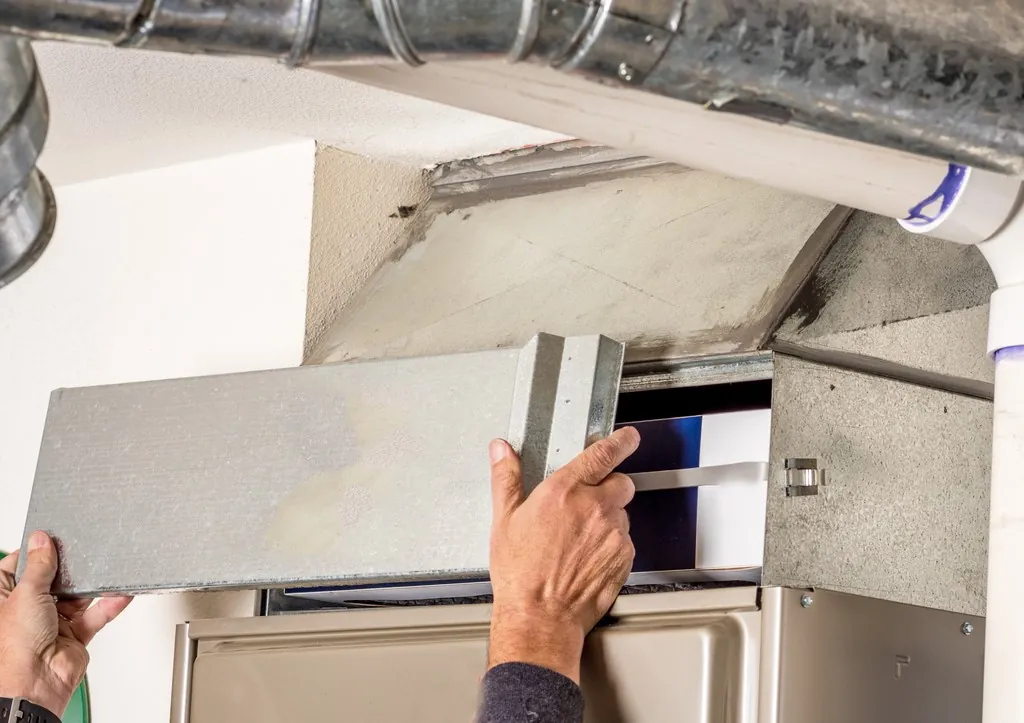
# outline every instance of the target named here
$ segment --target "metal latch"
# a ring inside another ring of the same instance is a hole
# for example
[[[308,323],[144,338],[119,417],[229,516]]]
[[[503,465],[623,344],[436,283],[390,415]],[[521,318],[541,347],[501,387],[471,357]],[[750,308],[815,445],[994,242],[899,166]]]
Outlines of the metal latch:
[[[787,458],[785,464],[787,482],[786,493],[787,497],[817,495],[819,487],[825,484],[825,470],[818,468],[818,460],[811,458]]]

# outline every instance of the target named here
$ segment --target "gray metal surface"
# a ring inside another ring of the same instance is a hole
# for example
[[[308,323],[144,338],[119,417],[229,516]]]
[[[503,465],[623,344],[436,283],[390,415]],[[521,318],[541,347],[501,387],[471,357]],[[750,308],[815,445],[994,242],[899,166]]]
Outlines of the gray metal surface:
[[[988,300],[996,285],[989,268],[978,249],[910,234],[888,219],[858,211],[784,313],[770,346],[785,353],[887,375],[914,379],[920,383],[992,398],[992,365],[985,352],[987,340]]]
[[[295,65],[396,59],[414,66],[434,59],[493,57],[533,61],[600,81],[634,87],[703,106],[714,112],[730,112],[778,123],[793,123],[825,133],[1008,173],[1024,173],[1024,105],[1019,83],[1024,72],[1018,36],[1024,24],[1024,10],[1016,3],[969,3],[970,10],[952,0],[899,0],[881,5],[863,0],[850,4],[827,0],[560,0],[481,3],[475,0],[228,0],[214,4],[197,0],[132,1],[128,0],[9,0],[0,9],[0,29],[41,37],[85,38],[120,45],[189,52],[210,52],[273,56]]]
[[[39,258],[50,240],[55,222],[55,207],[52,192],[47,182],[35,167],[48,131],[48,109],[46,97],[29,42],[0,36],[0,289],[23,273]]]
[[[515,149],[496,154],[468,159],[457,159],[438,166],[431,174],[431,208],[444,212],[476,204],[586,185],[590,183],[639,175],[670,174],[684,170],[679,165],[633,152],[598,146],[576,140],[523,149]]]
[[[740,462],[711,466],[638,473],[632,473],[628,476],[633,480],[637,492],[694,487],[740,484],[755,484],[762,483],[767,479],[768,465],[764,462]]]
[[[566,338],[548,334],[539,334],[520,353],[507,440],[522,454],[524,487],[529,492],[551,473],[571,460],[578,452],[609,433],[613,426],[624,353],[623,345],[601,336],[574,337]]]
[[[894,601],[972,614],[984,614],[992,406],[986,401],[777,355],[773,387],[772,432],[764,567],[765,585],[822,587]],[[816,496],[787,497],[786,458],[814,457],[829,477]]]
[[[478,701],[480,677],[485,670],[490,605],[477,604],[353,611],[229,620],[196,621],[178,636],[179,651],[188,651],[186,636],[196,651],[191,684],[190,717],[172,723],[203,723],[226,720],[273,723],[285,716],[296,719],[383,722],[413,720],[425,723],[473,719]],[[661,723],[675,720],[690,723],[755,723],[756,708],[759,616],[756,606],[756,586],[622,596],[610,611],[616,622],[589,635],[583,657],[581,682],[589,723]]]
[[[633,363],[625,366],[620,388],[623,393],[755,381],[771,380],[773,371],[772,351],[730,355],[716,355],[679,361]]]
[[[864,723],[868,721],[911,723],[969,723],[981,721],[984,644],[984,619],[818,589],[810,595],[801,590],[774,587],[761,590],[762,632],[759,723]],[[966,623],[976,632],[966,635],[962,632]]]
[[[547,451],[545,476],[570,462],[579,452],[598,440],[608,435],[613,428],[625,351],[624,345],[602,336],[567,337],[563,350],[562,371],[558,378],[550,439]]]
[[[55,391],[52,397],[25,529],[53,533],[63,553],[55,592],[84,595],[180,589],[246,588],[481,576],[487,569],[490,507],[487,443],[494,437],[507,436],[530,378],[517,378],[522,356],[533,356],[537,345],[524,355],[515,349],[443,357],[305,367],[244,374]],[[575,455],[594,437],[610,433],[622,354],[622,346],[601,337],[566,339],[556,377],[558,400],[546,425],[561,455]],[[541,464],[531,459],[540,447],[526,449],[528,468]]]

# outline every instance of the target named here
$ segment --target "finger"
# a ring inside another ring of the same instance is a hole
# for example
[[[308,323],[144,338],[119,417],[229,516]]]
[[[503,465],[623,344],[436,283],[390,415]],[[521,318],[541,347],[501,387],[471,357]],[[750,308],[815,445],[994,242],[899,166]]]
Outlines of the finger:
[[[502,519],[511,513],[523,502],[525,495],[523,488],[521,463],[519,457],[507,442],[503,440],[497,439],[490,442],[489,453],[491,465],[491,489],[494,520]]]
[[[592,485],[599,484],[617,467],[637,449],[640,439],[639,434],[633,427],[625,427],[618,430],[608,437],[594,443],[563,468],[564,472],[573,480],[579,483]]]
[[[12,554],[0,559],[0,593],[4,593],[5,597],[11,593],[15,586],[15,575],[17,567],[18,552]]]
[[[84,645],[88,645],[96,635],[110,622],[117,618],[130,603],[133,598],[120,596],[116,597],[100,598],[91,606],[70,622],[71,629],[76,638]]]
[[[38,531],[31,534],[28,540],[28,552],[27,563],[23,574],[16,587],[15,592],[24,595],[49,595],[57,569],[57,556],[56,549],[52,541],[46,533]]]
[[[610,507],[619,509],[623,508],[633,499],[635,492],[635,486],[631,478],[624,474],[614,473],[604,479],[597,487],[601,494],[604,503]]]
[[[17,567],[17,563],[19,556],[19,551],[15,551],[0,560],[0,574],[6,574],[12,576],[15,574]]]
[[[86,598],[63,600],[56,604],[57,611],[59,615],[68,620],[73,620],[88,608],[92,602],[92,599]]]

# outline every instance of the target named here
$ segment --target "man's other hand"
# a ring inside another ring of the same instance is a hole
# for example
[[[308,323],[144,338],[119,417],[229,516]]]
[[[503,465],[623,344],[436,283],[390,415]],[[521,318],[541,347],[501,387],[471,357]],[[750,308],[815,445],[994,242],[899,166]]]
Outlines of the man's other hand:
[[[59,716],[63,715],[75,689],[84,678],[89,658],[86,647],[97,633],[124,610],[132,598],[124,597],[101,598],[90,606],[91,600],[86,599],[55,602],[50,591],[57,569],[57,552],[51,539],[44,532],[35,532],[29,537],[27,566],[19,584],[14,583],[18,552],[0,560],[0,697],[21,697]]]
[[[528,663],[551,669],[579,683],[583,639],[614,602],[631,569],[634,554],[625,507],[635,494],[631,478],[612,471],[637,449],[640,435],[634,428],[624,428],[584,450],[577,458],[542,482],[526,499],[519,457],[505,441],[495,440],[490,446],[493,510],[490,571],[494,597],[489,658],[489,668],[508,662]]]

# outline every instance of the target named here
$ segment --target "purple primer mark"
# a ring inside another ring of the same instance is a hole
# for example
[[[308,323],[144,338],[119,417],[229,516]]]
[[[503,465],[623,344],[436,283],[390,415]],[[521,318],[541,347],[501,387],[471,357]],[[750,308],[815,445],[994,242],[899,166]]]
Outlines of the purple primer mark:
[[[932,194],[908,210],[908,216],[901,220],[901,224],[910,230],[928,226],[942,220],[949,212],[965,186],[968,178],[970,169],[966,166],[958,164],[950,163],[946,176]],[[925,211],[939,200],[941,201],[937,214],[930,215]]]
[[[1004,361],[1024,361],[1024,346],[1013,346],[998,350],[995,353],[994,358],[997,363]]]

